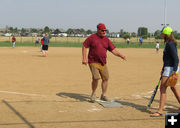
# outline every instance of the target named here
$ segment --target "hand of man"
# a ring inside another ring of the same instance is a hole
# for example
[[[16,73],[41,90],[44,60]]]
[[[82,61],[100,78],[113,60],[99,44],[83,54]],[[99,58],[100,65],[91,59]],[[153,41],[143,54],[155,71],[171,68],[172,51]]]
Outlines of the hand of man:
[[[126,56],[122,55],[116,48],[113,50],[112,49],[112,53],[117,56],[120,57],[124,60],[126,60]]]
[[[126,56],[122,56],[120,57],[124,60],[126,60]]]
[[[83,60],[82,63],[82,64],[87,65],[88,64],[87,60]]]

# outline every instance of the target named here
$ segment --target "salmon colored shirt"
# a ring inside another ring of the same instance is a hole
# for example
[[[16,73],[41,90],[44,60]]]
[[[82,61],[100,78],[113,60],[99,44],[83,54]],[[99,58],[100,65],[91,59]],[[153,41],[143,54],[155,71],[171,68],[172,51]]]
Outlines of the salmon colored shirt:
[[[114,50],[116,48],[112,42],[105,36],[106,37],[100,37],[96,34],[93,34],[87,38],[84,42],[83,44],[85,48],[89,48],[88,61],[88,63],[102,63],[100,64],[105,65],[106,63],[107,54],[107,50],[110,51]]]

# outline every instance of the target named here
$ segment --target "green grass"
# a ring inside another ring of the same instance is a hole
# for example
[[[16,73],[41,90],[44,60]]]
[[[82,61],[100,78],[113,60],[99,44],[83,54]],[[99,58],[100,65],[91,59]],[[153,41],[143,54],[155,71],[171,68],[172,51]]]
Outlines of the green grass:
[[[22,47],[25,46],[23,47],[31,46],[29,47],[34,46],[36,45],[33,43],[29,43],[25,42],[27,43],[16,42],[15,46],[18,47]],[[12,47],[12,42],[7,42],[9,41],[5,42],[0,42],[0,47]]]
[[[48,45],[51,47],[82,47],[82,43],[68,43],[70,42],[66,43],[55,43],[53,42]]]
[[[48,45],[51,47],[82,47],[82,43],[68,43],[70,42],[66,43],[56,43],[52,42]],[[15,46],[18,47],[33,47],[37,46],[36,47],[41,45],[39,44],[35,45],[35,43],[30,42],[26,42],[20,43],[22,42],[16,42]],[[12,47],[12,42],[0,42],[0,47]]]
[[[114,43],[114,45],[118,48],[151,48],[155,49],[156,44],[154,43],[144,43],[141,45],[138,44],[140,43],[132,43],[128,45],[129,44],[123,43]],[[56,43],[54,42],[52,42],[48,45],[51,47],[82,47],[82,43],[72,43],[68,42],[60,43],[56,42]],[[29,42],[16,42],[16,47],[35,47],[35,43]],[[12,47],[12,42],[0,42],[0,47]],[[160,48],[164,48],[165,45],[164,44],[160,44]],[[36,47],[41,45],[39,44],[37,45],[36,46]],[[180,48],[180,45],[178,45],[178,48]]]
[[[114,43],[114,45],[118,48],[155,48],[156,46],[156,44],[152,43],[144,43],[141,45],[138,43],[134,43],[127,45],[129,44],[121,43]],[[166,45],[162,44],[161,43],[160,48],[164,48],[164,46]]]

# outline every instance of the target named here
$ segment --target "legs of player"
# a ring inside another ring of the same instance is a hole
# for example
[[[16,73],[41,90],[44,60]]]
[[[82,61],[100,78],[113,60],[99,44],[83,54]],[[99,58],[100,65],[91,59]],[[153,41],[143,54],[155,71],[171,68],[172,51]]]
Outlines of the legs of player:
[[[166,92],[167,88],[166,84],[168,77],[164,77],[163,75],[161,82],[160,89],[160,101],[159,108],[158,112],[161,113],[163,112],[164,107],[166,99]]]
[[[108,80],[102,80],[102,85],[101,83],[102,89],[102,95],[105,96],[106,96],[107,88],[108,84]]]
[[[172,87],[171,88],[171,89],[179,103],[180,105],[180,94],[176,86]]]
[[[95,94],[98,84],[98,79],[92,79],[92,93],[90,98],[92,102],[95,102],[96,98],[96,94]]]

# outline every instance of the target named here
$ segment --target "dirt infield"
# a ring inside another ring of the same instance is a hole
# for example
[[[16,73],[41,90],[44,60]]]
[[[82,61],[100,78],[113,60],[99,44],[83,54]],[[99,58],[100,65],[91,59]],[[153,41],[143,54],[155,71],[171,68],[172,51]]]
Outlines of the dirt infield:
[[[91,80],[91,75],[88,66],[81,65],[81,48],[49,48],[48,57],[42,57],[41,54],[40,49],[33,47],[17,47],[15,48],[0,48],[0,59],[1,57],[0,67],[0,128],[71,128],[161,128],[165,127],[165,121],[164,116],[159,118],[153,118],[148,115],[153,112],[157,111],[159,96],[159,92],[158,92],[151,109],[146,109],[150,97],[158,81],[162,64],[162,48],[159,54],[155,53],[155,49],[118,49],[127,56],[127,61],[124,61],[108,52],[108,66],[110,77],[108,91],[108,97],[116,100],[124,106],[123,108],[104,108],[98,104],[88,102],[88,98],[91,92],[91,88],[90,84]],[[179,105],[169,88],[167,94],[167,102],[165,112],[177,112]],[[98,97],[101,94],[100,81],[97,92]]]

